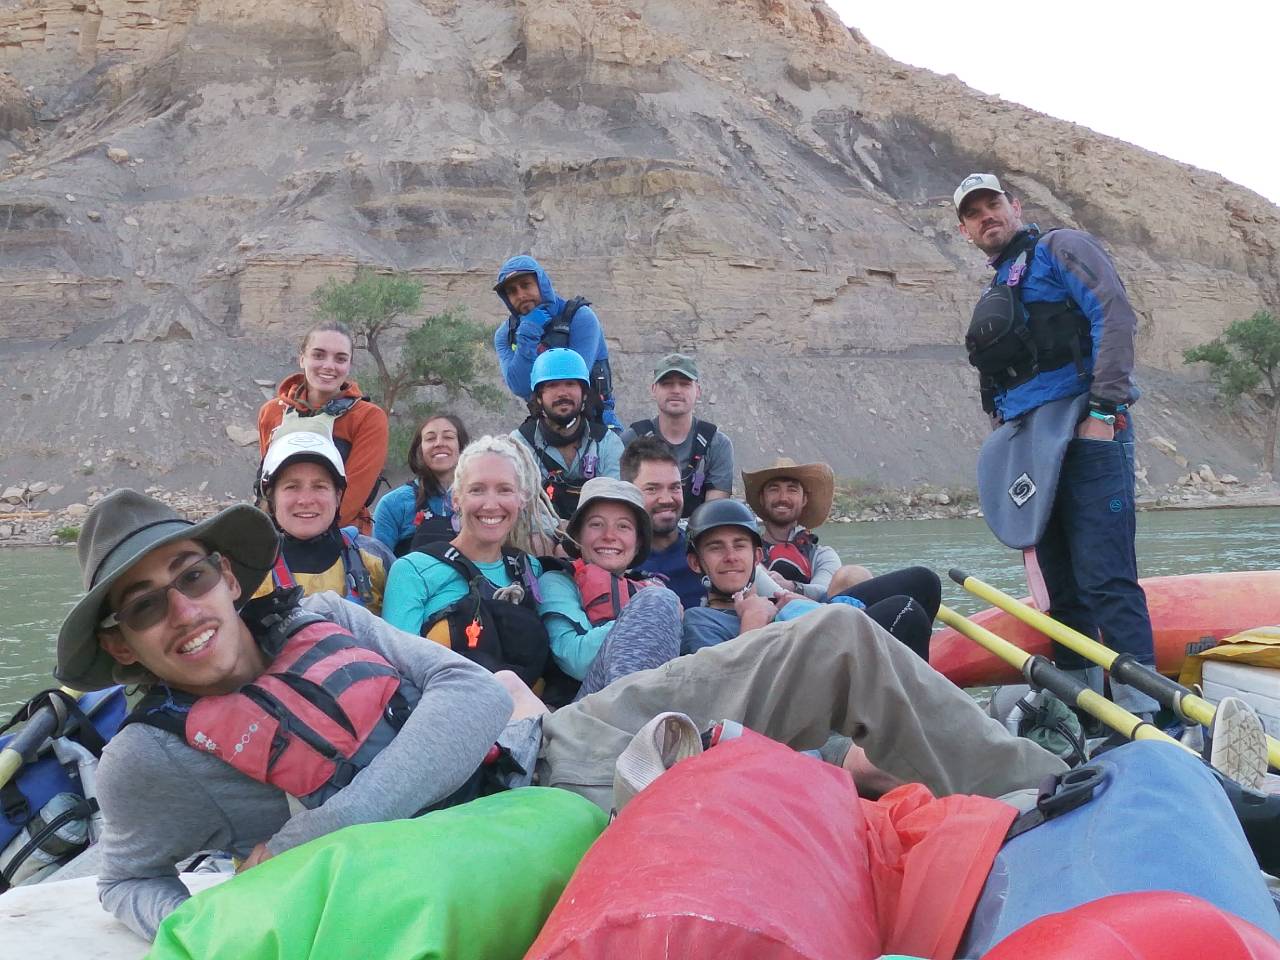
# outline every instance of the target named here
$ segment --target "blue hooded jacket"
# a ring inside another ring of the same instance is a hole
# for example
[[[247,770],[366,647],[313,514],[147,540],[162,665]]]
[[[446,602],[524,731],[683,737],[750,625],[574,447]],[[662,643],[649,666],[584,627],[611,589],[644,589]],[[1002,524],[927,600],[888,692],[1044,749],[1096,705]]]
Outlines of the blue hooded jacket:
[[[531,368],[538,354],[544,328],[563,308],[566,301],[556,294],[549,276],[536,259],[527,255],[518,255],[507,260],[499,271],[494,289],[511,316],[499,325],[494,334],[494,346],[506,384],[515,395],[527,401],[531,396],[530,381]],[[608,349],[598,317],[589,306],[583,306],[575,313],[571,322],[568,347],[581,355],[590,369],[598,360],[608,360]],[[517,315],[502,288],[503,284],[513,275],[531,273],[537,277],[542,303],[522,318]],[[611,395],[603,398],[605,423],[620,430],[621,425],[613,411],[614,399]],[[514,348],[509,338],[509,318],[517,318],[516,341]]]
[[[994,396],[997,411],[1004,421],[1015,419],[1045,403],[1089,391],[1093,397],[1117,404],[1133,404],[1140,394],[1133,379],[1137,318],[1112,261],[1095,238],[1074,228],[1050,231],[1039,240],[1021,282],[1023,303],[1069,301],[1075,304],[1089,321],[1094,353],[1084,360],[1086,377],[1079,377],[1073,364],[1039,374],[1031,380]],[[996,283],[1007,283],[1015,259],[1002,253],[995,259]],[[1034,224],[1027,230],[1039,232]]]

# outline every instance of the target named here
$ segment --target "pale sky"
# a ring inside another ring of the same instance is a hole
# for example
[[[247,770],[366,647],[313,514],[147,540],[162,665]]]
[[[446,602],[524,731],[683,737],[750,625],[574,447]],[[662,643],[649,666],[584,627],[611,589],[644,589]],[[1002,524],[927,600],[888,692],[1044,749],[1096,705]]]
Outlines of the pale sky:
[[[1212,3],[1156,2],[1149,0],[1079,0],[1071,4],[1029,3],[971,4],[933,0],[827,0],[847,24],[858,28],[869,41],[895,59],[942,74],[953,73],[970,86],[1220,174],[1280,204],[1280,70],[1280,4],[1272,0],[1218,0]]]

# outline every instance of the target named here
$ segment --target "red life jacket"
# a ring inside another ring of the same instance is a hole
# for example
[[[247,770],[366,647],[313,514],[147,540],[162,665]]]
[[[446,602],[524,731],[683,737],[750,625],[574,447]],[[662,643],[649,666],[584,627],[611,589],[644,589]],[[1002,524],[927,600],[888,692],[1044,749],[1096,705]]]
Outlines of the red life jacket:
[[[261,676],[232,694],[199,697],[166,688],[146,695],[126,722],[143,722],[173,732],[195,749],[212,753],[250,778],[272,785],[297,798],[305,807],[317,807],[347,784],[392,740],[420,697],[420,692],[379,654],[358,644],[351,633],[331,621],[295,608],[285,629],[284,645]]]
[[[591,625],[595,626],[615,620],[638,591],[646,587],[666,585],[658,579],[648,579],[629,571],[620,576],[613,574],[596,564],[579,559],[570,564],[573,579],[581,596],[583,608]]]
[[[782,543],[763,543],[765,569],[777,572],[789,580],[799,583],[807,583],[811,581],[813,573],[813,563],[818,543],[818,537],[806,529],[790,540]]]

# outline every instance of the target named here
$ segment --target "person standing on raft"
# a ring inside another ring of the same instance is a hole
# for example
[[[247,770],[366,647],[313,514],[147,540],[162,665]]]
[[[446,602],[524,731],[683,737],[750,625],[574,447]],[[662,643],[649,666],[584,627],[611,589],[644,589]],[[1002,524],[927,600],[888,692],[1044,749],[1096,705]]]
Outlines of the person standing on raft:
[[[965,341],[970,363],[979,370],[982,405],[996,428],[984,443],[979,460],[979,489],[984,515],[999,540],[1016,549],[1034,549],[1048,594],[1050,615],[1073,628],[1149,666],[1154,664],[1153,637],[1145,595],[1138,581],[1135,542],[1134,437],[1131,407],[1140,394],[1134,380],[1136,316],[1112,261],[1094,236],[1071,228],[1043,232],[1034,224],[1024,226],[1020,202],[989,172],[966,176],[954,193],[960,233],[987,256],[996,273],[977,305]],[[1103,671],[1069,650],[1055,645],[1055,662],[1101,692]],[[1134,713],[1152,715],[1158,703],[1134,688],[1112,681],[1113,699]]]
[[[303,338],[298,364],[302,371],[286,377],[277,387],[277,395],[262,405],[258,418],[260,456],[265,457],[275,430],[286,422],[311,420],[307,427],[329,433],[344,460],[347,484],[339,509],[339,526],[356,526],[361,534],[370,535],[373,521],[368,509],[387,456],[389,431],[387,414],[362,393],[358,384],[349,378],[355,345],[349,328],[335,321],[315,325]]]

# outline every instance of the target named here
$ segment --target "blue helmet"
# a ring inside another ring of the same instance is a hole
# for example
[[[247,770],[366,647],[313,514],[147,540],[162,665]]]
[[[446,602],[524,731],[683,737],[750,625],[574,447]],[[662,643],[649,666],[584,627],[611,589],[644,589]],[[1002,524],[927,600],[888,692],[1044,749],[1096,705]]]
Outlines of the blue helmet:
[[[585,360],[574,350],[567,348],[552,348],[538,355],[531,368],[530,385],[531,390],[536,393],[540,385],[547,382],[562,380],[577,380],[582,382],[585,389],[590,387],[590,374]]]

